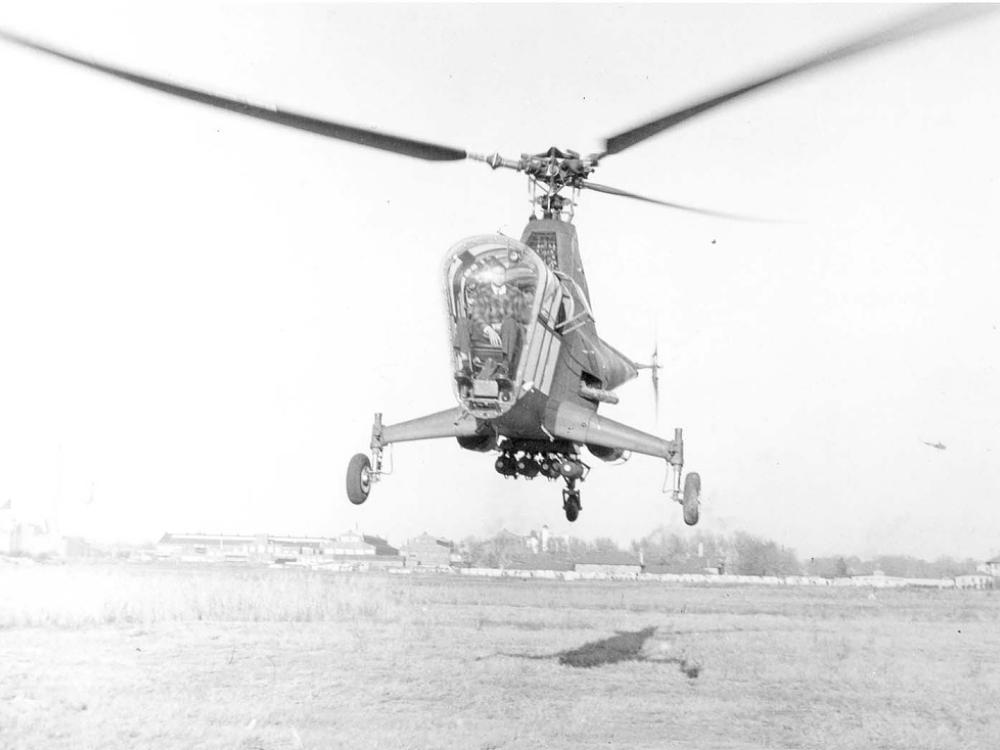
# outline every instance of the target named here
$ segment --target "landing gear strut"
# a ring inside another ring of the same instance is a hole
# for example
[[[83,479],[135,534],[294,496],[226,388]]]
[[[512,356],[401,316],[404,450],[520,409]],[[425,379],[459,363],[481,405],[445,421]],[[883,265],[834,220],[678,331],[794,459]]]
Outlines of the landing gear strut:
[[[701,485],[699,474],[693,472],[683,475],[684,456],[682,429],[676,428],[674,440],[670,442],[671,449],[667,456],[668,472],[663,492],[668,492],[667,483],[672,485],[671,493],[674,501],[682,505],[684,522],[689,526],[693,526],[698,523]]]
[[[381,414],[376,414],[373,429],[373,434],[371,446],[371,459],[365,454],[360,453],[353,456],[349,463],[346,476],[346,489],[351,504],[362,505],[367,499],[374,483],[380,480],[383,475],[390,473],[383,466],[383,444],[381,440]]]

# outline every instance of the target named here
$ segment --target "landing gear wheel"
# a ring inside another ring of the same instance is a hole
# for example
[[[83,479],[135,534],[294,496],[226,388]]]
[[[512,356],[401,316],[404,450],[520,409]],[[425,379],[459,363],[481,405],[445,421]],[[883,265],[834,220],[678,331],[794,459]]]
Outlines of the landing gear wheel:
[[[349,500],[356,505],[364,503],[369,494],[372,483],[371,465],[368,456],[364,454],[356,454],[349,462],[346,479],[346,487]]]
[[[696,525],[699,519],[699,502],[701,485],[699,474],[691,472],[687,474],[685,479],[683,493],[683,515],[685,523],[690,526]]]
[[[564,490],[564,502],[563,507],[567,520],[572,523],[577,520],[579,513],[582,508],[579,491],[573,490]]]

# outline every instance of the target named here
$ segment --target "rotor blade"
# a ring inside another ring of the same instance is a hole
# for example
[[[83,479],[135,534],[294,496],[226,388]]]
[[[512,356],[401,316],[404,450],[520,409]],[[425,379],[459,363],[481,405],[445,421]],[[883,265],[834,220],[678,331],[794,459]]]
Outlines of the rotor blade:
[[[389,134],[296,113],[248,103],[149,77],[77,56],[0,29],[0,39],[37,51],[161,92],[287,127],[382,150],[431,161],[443,161],[464,160],[467,155],[465,150]]]
[[[664,201],[648,197],[589,181],[580,183],[581,188],[589,189],[599,192],[633,199],[688,212],[725,219],[753,222],[769,222],[773,220],[742,215],[709,209],[673,202]]]
[[[904,19],[881,29],[768,74],[706,98],[614,135],[606,139],[604,155],[616,154],[663,131],[676,126],[700,114],[754,91],[794,76],[853,56],[870,50],[897,42],[959,22],[976,18],[996,9],[982,5],[945,5]]]

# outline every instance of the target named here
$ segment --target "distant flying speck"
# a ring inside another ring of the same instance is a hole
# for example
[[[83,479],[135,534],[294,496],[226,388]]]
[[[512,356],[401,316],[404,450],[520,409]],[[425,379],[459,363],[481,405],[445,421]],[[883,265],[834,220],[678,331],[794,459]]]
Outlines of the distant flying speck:
[[[947,446],[940,442],[933,443],[925,441],[921,441],[926,445],[933,448],[940,450],[946,450]]]

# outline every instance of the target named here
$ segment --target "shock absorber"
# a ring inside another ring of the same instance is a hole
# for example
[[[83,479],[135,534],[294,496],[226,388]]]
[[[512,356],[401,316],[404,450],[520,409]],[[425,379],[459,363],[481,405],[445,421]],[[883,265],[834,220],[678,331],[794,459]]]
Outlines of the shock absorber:
[[[672,450],[668,459],[669,465],[669,470],[672,475],[672,497],[674,501],[680,502],[682,489],[682,474],[684,461],[683,448],[683,432],[681,428],[675,428],[674,440],[672,442]]]

